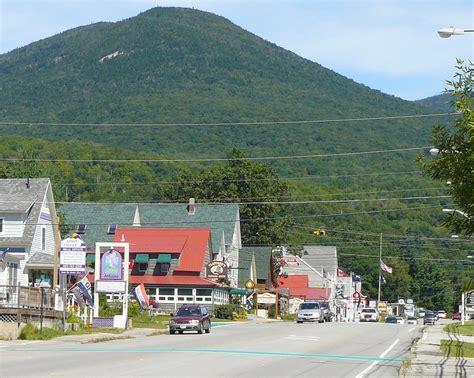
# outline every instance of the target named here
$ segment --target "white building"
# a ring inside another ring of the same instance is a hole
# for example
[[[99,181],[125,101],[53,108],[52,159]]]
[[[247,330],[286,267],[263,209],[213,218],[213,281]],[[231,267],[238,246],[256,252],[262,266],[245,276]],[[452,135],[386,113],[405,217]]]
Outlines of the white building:
[[[13,285],[32,286],[40,282],[52,284],[54,275],[54,255],[60,240],[56,219],[57,219],[51,184],[49,178],[41,178],[37,179],[0,179],[0,285]]]

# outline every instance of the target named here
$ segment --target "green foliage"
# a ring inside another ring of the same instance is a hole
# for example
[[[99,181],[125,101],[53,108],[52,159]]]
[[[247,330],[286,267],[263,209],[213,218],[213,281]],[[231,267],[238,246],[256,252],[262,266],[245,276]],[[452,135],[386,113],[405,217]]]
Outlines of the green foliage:
[[[462,233],[469,236],[473,234],[474,230],[474,125],[473,98],[473,85],[474,65],[470,63],[466,64],[458,59],[457,72],[453,81],[448,81],[448,85],[452,88],[450,92],[453,99],[453,104],[456,110],[461,115],[455,120],[454,130],[442,125],[436,126],[433,130],[433,139],[435,147],[439,150],[439,154],[431,162],[421,158],[419,159],[423,167],[431,176],[435,180],[451,181],[448,192],[459,209],[464,215],[454,211],[446,218],[446,224],[456,233]]]
[[[246,320],[247,318],[247,312],[245,310],[241,309],[240,308],[238,312],[232,312],[232,320],[236,321],[239,320]]]
[[[76,314],[72,313],[68,313],[67,315],[66,322],[68,323],[72,323],[79,324],[83,322],[81,320]]]
[[[244,311],[245,313],[245,310],[241,308],[241,306],[237,304],[228,304],[224,305],[219,305],[215,307],[214,312],[214,317],[220,319],[226,319],[233,320],[234,316],[233,315],[235,312],[239,317]]]
[[[128,316],[132,318],[139,317],[142,312],[139,304],[135,302],[129,302],[128,309]],[[145,312],[148,314],[148,311]]]
[[[297,316],[296,312],[295,314],[291,314],[283,315],[281,317],[282,320],[287,321],[295,321]]]
[[[474,358],[474,343],[464,342],[456,340],[441,340],[440,350],[444,353],[445,357],[458,358]]]

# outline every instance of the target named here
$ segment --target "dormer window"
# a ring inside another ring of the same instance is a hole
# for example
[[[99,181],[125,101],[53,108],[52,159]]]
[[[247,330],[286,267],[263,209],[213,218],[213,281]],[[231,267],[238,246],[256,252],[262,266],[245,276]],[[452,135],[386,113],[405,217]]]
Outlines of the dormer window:
[[[108,225],[107,234],[111,235],[115,235],[117,227],[117,224],[110,224]]]
[[[85,234],[85,233],[87,226],[86,224],[78,224],[76,233],[79,234]]]

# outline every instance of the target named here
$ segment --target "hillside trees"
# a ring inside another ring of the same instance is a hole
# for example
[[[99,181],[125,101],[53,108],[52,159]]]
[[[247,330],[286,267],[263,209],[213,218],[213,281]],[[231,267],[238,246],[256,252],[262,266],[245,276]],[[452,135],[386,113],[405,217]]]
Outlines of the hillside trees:
[[[197,171],[193,169],[185,169],[176,177],[175,181],[182,183],[168,190],[166,194],[169,199],[180,201],[186,201],[190,198],[196,198],[197,202],[224,202],[241,203],[240,210],[242,233],[242,243],[247,244],[268,244],[275,245],[281,242],[288,242],[288,227],[290,220],[286,217],[281,205],[274,204],[288,194],[288,187],[280,180],[275,172],[268,164],[254,163],[243,159],[247,156],[241,151],[235,148],[228,154],[228,161],[226,165],[214,166]]]
[[[453,104],[460,117],[455,121],[454,130],[448,127],[439,125],[433,129],[433,135],[434,145],[440,153],[430,162],[420,158],[423,168],[436,180],[451,181],[448,191],[459,210],[450,213],[445,222],[455,233],[461,233],[467,235],[472,235],[474,231],[474,149],[474,123],[473,100],[472,96],[473,86],[474,65],[470,62],[466,64],[459,59],[456,67],[458,71],[453,81],[448,81],[448,85],[452,88],[450,92],[453,99]]]

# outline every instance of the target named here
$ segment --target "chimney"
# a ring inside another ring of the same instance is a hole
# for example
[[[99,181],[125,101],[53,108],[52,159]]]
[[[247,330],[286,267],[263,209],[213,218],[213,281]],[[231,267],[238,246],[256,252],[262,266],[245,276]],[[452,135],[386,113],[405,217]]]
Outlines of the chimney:
[[[196,207],[195,200],[194,198],[190,198],[189,201],[189,203],[186,208],[188,213],[188,215],[194,215],[196,211]]]

